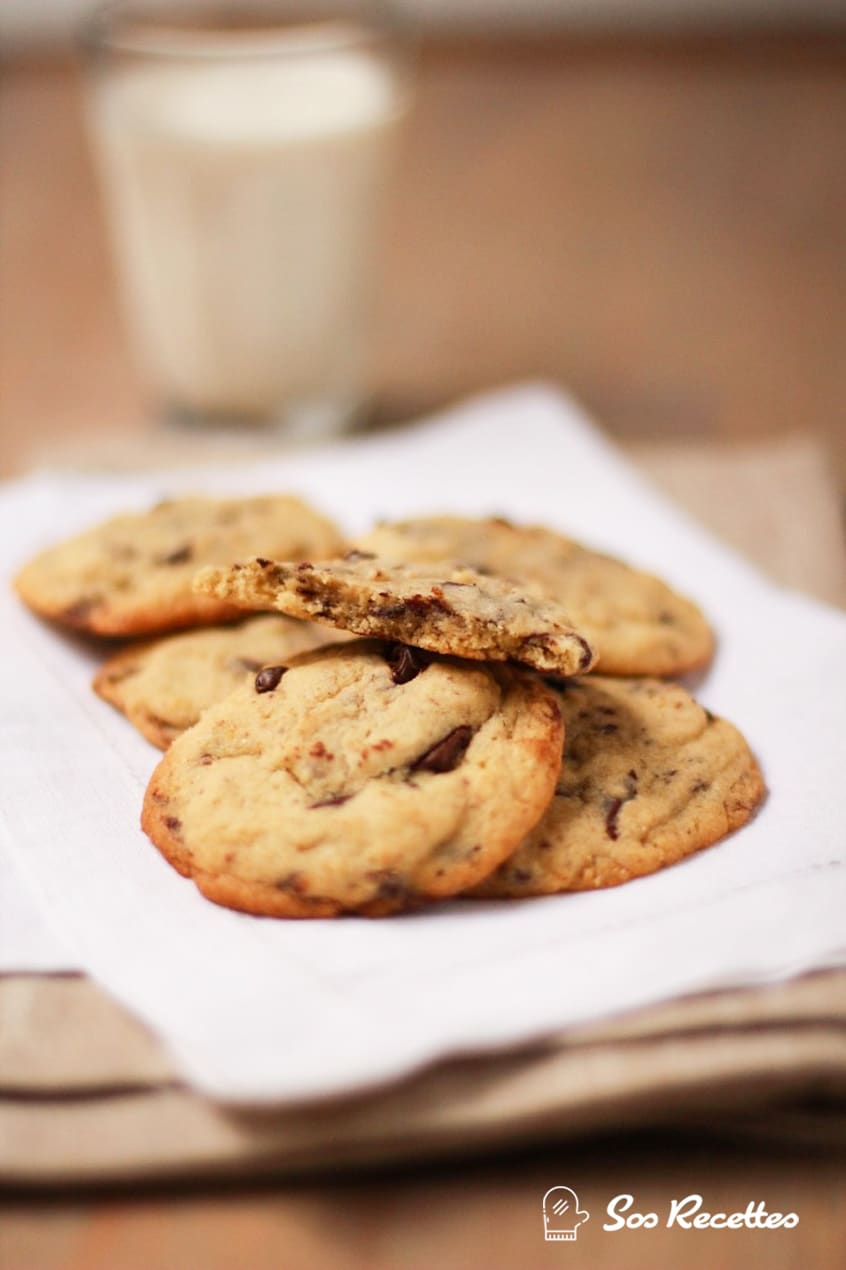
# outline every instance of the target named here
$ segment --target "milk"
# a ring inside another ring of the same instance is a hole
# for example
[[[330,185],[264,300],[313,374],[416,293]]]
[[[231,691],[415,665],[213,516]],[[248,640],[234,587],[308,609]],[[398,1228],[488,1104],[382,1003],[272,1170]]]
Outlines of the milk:
[[[402,106],[402,93],[387,63],[364,51],[340,49],[298,56],[117,65],[95,81],[92,101],[96,136],[116,257],[139,358],[161,402],[174,411],[234,420],[280,418],[298,411],[349,413],[361,398],[366,327],[387,162]]]

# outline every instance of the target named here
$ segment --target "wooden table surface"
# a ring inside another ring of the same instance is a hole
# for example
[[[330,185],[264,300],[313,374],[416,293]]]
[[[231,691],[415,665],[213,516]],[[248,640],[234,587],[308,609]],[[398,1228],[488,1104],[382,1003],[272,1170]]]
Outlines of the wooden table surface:
[[[423,50],[417,107],[408,132],[382,278],[375,381],[383,415],[402,416],[513,377],[541,374],[566,382],[621,437],[739,441],[799,430],[826,434],[841,451],[846,374],[846,57],[842,41],[636,43],[571,41],[525,46],[439,46]],[[0,1202],[0,1265],[9,1270],[162,1270],[289,1267],[293,1270],[568,1266],[615,1267],[825,1267],[839,1265],[845,1240],[843,1158],[782,1144],[764,1148],[700,1137],[695,1140],[607,1140],[489,1162],[298,1185],[107,1195],[4,1196]],[[138,440],[151,426],[123,344],[72,74],[63,62],[3,66],[0,91],[0,469],[7,474],[84,437]],[[602,1231],[605,1204],[621,1190],[636,1194],[638,1208],[664,1213],[671,1198],[699,1190],[714,1210],[744,1209],[750,1200],[802,1215],[795,1231]],[[572,1185],[592,1215],[575,1244],[544,1244],[539,1234],[540,1197],[557,1182]]]

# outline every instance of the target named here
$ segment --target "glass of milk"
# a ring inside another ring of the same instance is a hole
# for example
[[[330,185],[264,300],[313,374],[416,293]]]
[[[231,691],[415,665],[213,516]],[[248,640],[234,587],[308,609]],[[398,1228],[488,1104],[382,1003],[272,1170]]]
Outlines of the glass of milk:
[[[170,417],[189,421],[278,426],[300,436],[337,431],[359,415],[367,400],[368,332],[385,192],[397,129],[408,100],[408,51],[396,25],[378,3],[307,4],[111,4],[94,14],[83,37],[88,52],[90,116],[118,274],[137,360],[157,404]]]

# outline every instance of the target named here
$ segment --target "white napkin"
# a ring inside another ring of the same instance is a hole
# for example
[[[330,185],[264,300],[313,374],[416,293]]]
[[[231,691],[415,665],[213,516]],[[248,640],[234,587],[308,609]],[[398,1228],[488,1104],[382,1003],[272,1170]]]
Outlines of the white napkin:
[[[522,388],[474,400],[441,419],[402,433],[267,462],[236,472],[181,472],[122,478],[41,476],[12,485],[0,497],[0,561],[5,575],[37,548],[108,513],[183,489],[300,490],[355,532],[377,517],[426,511],[491,512],[546,522],[658,572],[702,603],[718,627],[718,661],[699,690],[702,701],[743,728],[761,760],[772,794],[758,819],[726,842],[658,874],[609,891],[500,903],[457,901],[401,918],[295,922],[253,918],[215,907],[169,867],[137,828],[143,788],[158,756],[119,715],[91,694],[92,653],[29,616],[3,586],[0,666],[2,806],[0,841],[38,893],[43,912],[75,961],[159,1034],[189,1081],[220,1100],[281,1102],[344,1093],[385,1081],[445,1055],[515,1045],[577,1023],[686,992],[767,981],[846,960],[843,781],[845,617],[824,606],[777,589],[647,487],[567,400],[541,388]]]
[[[28,886],[7,854],[0,848],[0,974],[13,973],[51,973],[71,971],[77,969],[72,951],[65,946],[42,915]]]

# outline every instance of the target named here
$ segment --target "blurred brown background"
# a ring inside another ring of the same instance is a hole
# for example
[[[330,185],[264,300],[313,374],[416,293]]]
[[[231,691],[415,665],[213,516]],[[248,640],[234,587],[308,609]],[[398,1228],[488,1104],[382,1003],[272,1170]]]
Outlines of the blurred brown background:
[[[837,466],[846,467],[846,27],[819,21],[798,31],[763,22],[744,28],[655,24],[655,6],[644,6],[650,27],[567,25],[568,5],[530,4],[522,15],[560,19],[549,27],[500,24],[507,7],[471,0],[434,7],[465,22],[423,30],[417,102],[407,130],[382,268],[375,375],[380,417],[403,418],[472,390],[523,377],[545,375],[569,386],[614,433],[623,437],[756,438],[799,431],[825,437]],[[149,424],[120,323],[73,65],[59,46],[43,43],[51,7],[11,5],[0,82],[0,394],[0,466],[11,472],[81,436],[142,434]],[[682,4],[677,14],[702,18],[704,5]],[[820,20],[830,5],[796,9]],[[67,18],[74,5],[54,5]]]

